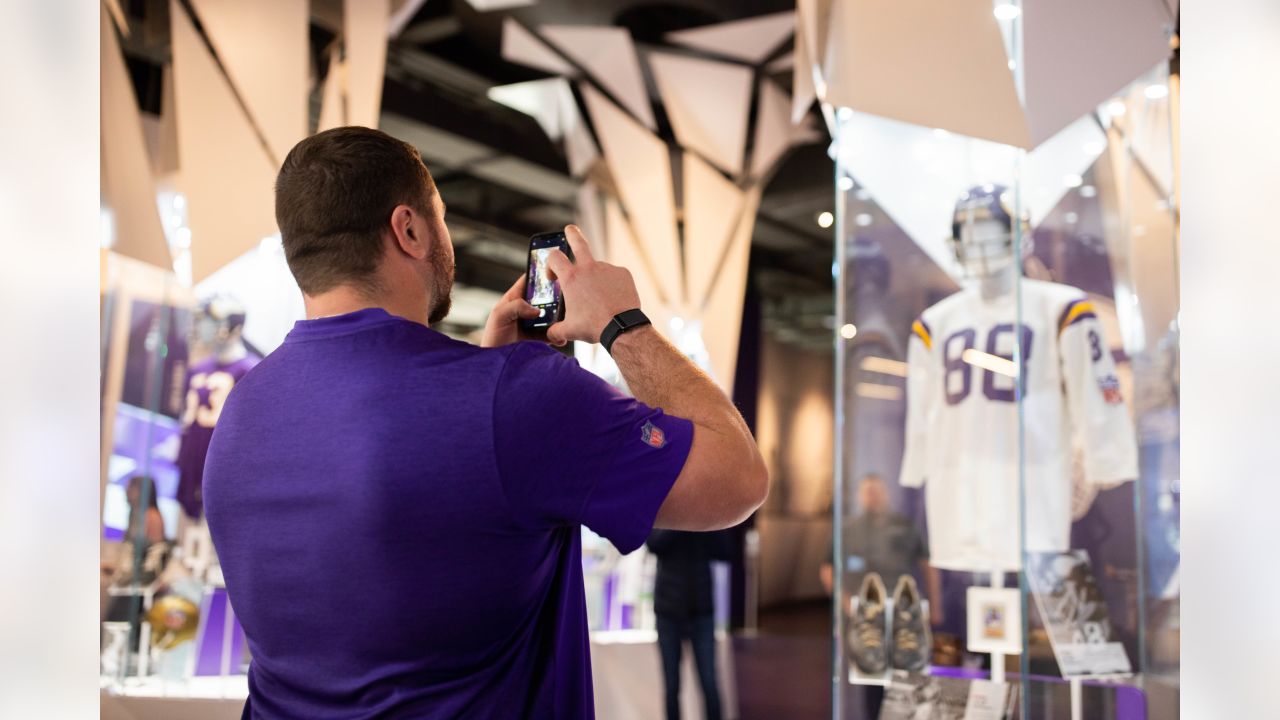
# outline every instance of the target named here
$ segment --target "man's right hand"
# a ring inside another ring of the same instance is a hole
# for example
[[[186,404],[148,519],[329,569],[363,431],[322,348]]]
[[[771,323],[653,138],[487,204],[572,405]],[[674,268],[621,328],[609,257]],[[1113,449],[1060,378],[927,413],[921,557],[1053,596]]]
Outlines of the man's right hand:
[[[595,260],[591,253],[587,240],[576,225],[568,225],[565,229],[566,239],[576,259],[572,262],[559,250],[552,251],[548,258],[548,268],[558,281],[564,300],[565,318],[547,328],[547,339],[552,345],[562,346],[572,341],[598,342],[601,334],[616,314],[640,307],[640,301],[633,278],[626,268]]]

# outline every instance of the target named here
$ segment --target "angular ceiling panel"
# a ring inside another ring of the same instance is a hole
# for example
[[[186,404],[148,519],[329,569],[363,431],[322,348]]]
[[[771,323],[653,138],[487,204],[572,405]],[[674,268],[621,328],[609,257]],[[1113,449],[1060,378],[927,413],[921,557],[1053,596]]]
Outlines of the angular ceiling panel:
[[[1016,148],[855,112],[844,120],[840,132],[848,141],[840,143],[841,163],[872,196],[877,204],[943,269],[958,278],[958,268],[945,241],[949,235],[954,204],[961,193],[973,186],[990,183],[1011,185],[1017,154]],[[1080,176],[1106,148],[1105,139],[1090,118],[1082,118],[1026,156],[1023,166],[1023,203],[1033,226],[1051,210],[1067,190],[1080,184]]]
[[[1066,3],[1055,0],[1023,0],[1023,48],[1027,115],[1032,145],[1048,138],[1116,93],[1169,55],[1168,15],[1160,3],[1149,0],[1076,0]]]
[[[760,86],[755,137],[751,168],[751,175],[755,178],[763,178],[789,146],[793,131],[790,119],[790,100],[782,89],[770,80],[763,79]]]
[[[227,74],[257,126],[263,133],[277,163],[307,134],[308,67],[308,23],[309,3],[305,0],[192,0],[203,27]]]
[[[752,70],[734,64],[653,52],[649,57],[650,66],[678,141],[685,147],[697,151],[724,171],[735,175],[741,172],[751,97]]]
[[[551,73],[570,77],[576,75],[576,70],[567,62],[517,21],[510,17],[506,17],[503,24],[501,54],[504,59],[511,62],[532,67]]]
[[[732,395],[738,351],[752,235],[762,189],[757,185],[748,192],[728,249],[702,316],[702,338],[709,356],[713,378],[726,394]]]
[[[323,131],[347,125],[346,118],[346,104],[343,91],[344,82],[342,78],[345,72],[338,49],[334,48],[330,53],[328,72],[323,82],[320,111],[318,120],[317,133]]]
[[[666,143],[643,127],[588,84],[583,83],[581,90],[602,146],[605,160],[617,185],[618,192],[632,220],[636,234],[655,270],[661,269],[655,279],[668,303],[678,305],[683,302],[680,248],[676,226],[675,203],[669,153]]]
[[[782,12],[669,33],[665,37],[666,41],[756,64],[761,63],[773,53],[794,31],[794,11]]]
[[[609,256],[603,203],[600,189],[591,181],[585,181],[580,184],[575,198],[576,222],[586,237],[594,257],[607,260]]]
[[[1030,146],[1029,131],[990,0],[896,0],[890,4],[879,0],[837,0],[832,6],[826,61],[826,100],[831,104],[923,126],[1021,147]]]
[[[362,0],[344,2],[344,29],[347,124],[377,128],[379,122],[387,45],[387,33],[390,11],[390,0]]]
[[[100,47],[101,69],[101,191],[103,204],[110,209],[113,225],[114,251],[172,272],[173,263],[158,212],[155,185],[132,84],[116,34],[115,26],[105,11],[100,9],[101,42]]]
[[[180,2],[173,2],[170,7],[175,97],[178,126],[178,140],[181,163],[180,186],[186,195],[189,224],[192,234],[192,279],[197,283],[276,232],[273,187],[276,170],[237,101],[227,81],[214,62]]]
[[[542,34],[566,55],[574,60],[589,73],[641,122],[652,130],[657,128],[632,39],[625,29],[614,27],[595,27],[548,25],[541,28]]]
[[[793,92],[791,117],[792,123],[798,123],[805,115],[816,99],[816,91],[813,78],[814,69],[820,67],[817,61],[817,57],[811,46],[810,33],[805,30],[813,13],[814,0],[798,0],[796,18],[795,48],[794,52],[795,58],[793,66]]]
[[[599,152],[593,139],[581,117],[575,114],[574,122],[566,131],[564,139],[564,145],[571,176],[580,177],[586,175],[599,158]]]
[[[739,221],[745,193],[695,154],[686,152],[683,156],[684,224],[684,260],[689,303],[694,309],[702,307],[723,260],[731,236]]]
[[[653,271],[651,262],[644,255],[617,201],[609,197],[605,202],[604,219],[608,238],[607,247],[608,251],[607,262],[628,269],[631,273],[639,295],[642,307],[651,318],[655,326],[665,330],[667,323],[659,321],[658,313],[665,314],[666,305]]]
[[[561,77],[556,77],[507,85],[490,87],[487,94],[490,99],[533,117],[552,140],[559,140],[564,136],[566,129],[576,119],[577,111],[568,81]]]

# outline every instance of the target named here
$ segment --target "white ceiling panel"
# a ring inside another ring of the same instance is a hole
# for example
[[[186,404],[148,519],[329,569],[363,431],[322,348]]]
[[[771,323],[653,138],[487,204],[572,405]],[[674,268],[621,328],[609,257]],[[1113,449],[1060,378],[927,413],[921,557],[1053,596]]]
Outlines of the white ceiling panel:
[[[627,109],[646,126],[652,130],[656,128],[651,106],[632,39],[625,29],[616,27],[601,27],[550,25],[541,27],[542,34],[567,56],[573,59],[589,73]]]
[[[670,42],[755,64],[761,63],[773,53],[794,31],[795,20],[793,10],[669,33],[665,37]]]
[[[684,246],[685,274],[690,306],[698,308],[702,307],[724,258],[729,241],[740,219],[744,197],[744,192],[695,154],[685,152],[683,156],[683,188]]]
[[[732,394],[741,329],[741,322],[746,286],[751,240],[762,189],[757,185],[748,192],[728,249],[707,303],[705,311],[701,314],[702,338],[709,356],[713,378],[726,394]]]
[[[679,144],[699,153],[726,172],[735,175],[741,173],[751,98],[752,70],[739,65],[663,53],[651,53],[648,60]]]
[[[101,109],[100,113],[101,151],[101,184],[102,202],[110,211],[114,251],[172,272],[173,263],[158,212],[156,189],[133,87],[116,34],[115,26],[105,10],[100,9]]]
[[[1032,145],[1045,140],[1119,91],[1169,55],[1168,15],[1160,3],[1149,0],[1075,0],[1065,3],[1058,0],[1023,0],[1023,46],[1027,115]]]
[[[645,254],[659,273],[655,279],[667,300],[674,306],[683,302],[683,274],[676,224],[675,202],[668,146],[588,84],[582,84],[581,89],[603,149],[603,154]]]
[[[380,115],[382,89],[384,77],[390,7],[389,0],[362,0],[343,2],[347,120],[348,124],[377,128]]]
[[[512,17],[506,17],[503,24],[501,54],[503,58],[511,62],[532,67],[554,74],[572,76],[577,73],[572,66]]]
[[[276,169],[237,101],[224,75],[217,67],[181,4],[174,1],[170,7],[175,99],[181,167],[178,184],[186,196],[189,226],[191,230],[192,278],[197,283],[277,232],[274,215],[274,184]]]
[[[836,107],[844,107],[929,128],[941,128],[956,133],[1021,147],[1030,145],[1027,125],[990,0],[896,0],[890,4],[877,0],[836,0],[832,6],[826,64],[826,100]]]
[[[192,0],[199,19],[229,78],[267,142],[277,163],[307,134],[308,68],[308,23],[309,3],[305,0]]]

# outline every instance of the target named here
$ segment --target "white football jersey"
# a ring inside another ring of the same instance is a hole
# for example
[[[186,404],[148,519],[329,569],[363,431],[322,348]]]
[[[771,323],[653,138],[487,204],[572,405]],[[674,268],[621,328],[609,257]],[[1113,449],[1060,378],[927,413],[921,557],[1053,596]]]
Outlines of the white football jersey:
[[[931,564],[946,569],[975,571],[1016,570],[1020,567],[1018,464],[1018,422],[1013,357],[1017,332],[1021,332],[1026,355],[1023,359],[1027,549],[1032,552],[1066,551],[1069,547],[1072,501],[1072,431],[1082,445],[1085,480],[1098,484],[1122,482],[1137,477],[1137,454],[1134,427],[1122,396],[1114,362],[1091,302],[1079,288],[1024,278],[1021,282],[1023,322],[1018,330],[1015,294],[987,301],[976,289],[965,289],[928,308],[913,325],[908,349],[907,426],[900,484],[909,488],[925,485]]]

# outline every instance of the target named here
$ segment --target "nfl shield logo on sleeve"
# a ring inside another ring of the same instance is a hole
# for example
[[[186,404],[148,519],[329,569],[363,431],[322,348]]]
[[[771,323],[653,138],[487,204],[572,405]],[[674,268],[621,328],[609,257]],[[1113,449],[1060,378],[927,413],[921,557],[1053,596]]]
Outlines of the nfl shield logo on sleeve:
[[[1124,402],[1118,379],[1114,376],[1109,375],[1099,379],[1098,383],[1103,395],[1105,402],[1112,404],[1119,404]]]
[[[665,446],[666,442],[664,430],[654,425],[650,421],[646,421],[642,428],[642,433],[641,438],[644,443],[654,448],[661,448]]]

